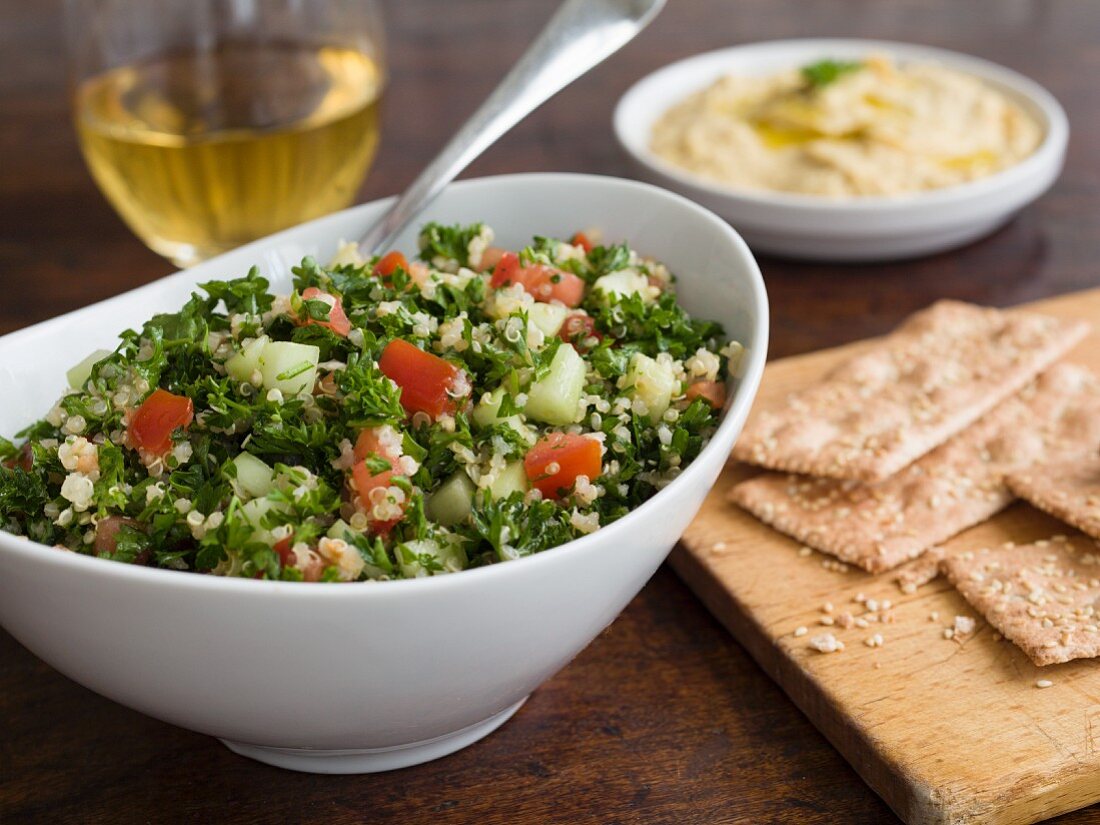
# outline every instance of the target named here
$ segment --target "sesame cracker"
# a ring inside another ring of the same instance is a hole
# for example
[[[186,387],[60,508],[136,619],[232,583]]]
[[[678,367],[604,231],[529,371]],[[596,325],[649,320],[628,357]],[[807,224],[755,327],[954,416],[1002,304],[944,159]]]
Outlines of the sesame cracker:
[[[1056,462],[1042,462],[1010,475],[1006,481],[1012,491],[1036,507],[1096,538],[1100,538],[1100,456],[1093,455],[1085,459]]]
[[[1095,606],[1100,594],[1100,546],[1094,539],[1083,537],[1062,538],[1061,540],[980,550],[967,559],[960,556],[947,558],[944,562],[945,573],[964,598],[1000,632],[1024,651],[1037,666],[1100,656],[1100,630]]]
[[[790,395],[779,409],[763,409],[752,416],[734,450],[734,458],[776,470],[868,482],[884,480],[962,430],[1019,389],[1083,338],[1089,325],[1023,311],[1004,311],[950,301],[941,301],[913,316],[889,336],[833,370],[815,385]]]
[[[979,522],[985,521],[1012,501],[1013,495],[1003,481],[1006,475],[1032,464],[1040,456],[1049,460],[1082,458],[1092,454],[1100,440],[1100,382],[1090,370],[1077,365],[1057,364],[972,426],[889,479],[875,484],[767,472],[736,485],[730,493],[730,499],[768,524],[810,546],[873,573],[886,571],[922,554],[928,548]]]

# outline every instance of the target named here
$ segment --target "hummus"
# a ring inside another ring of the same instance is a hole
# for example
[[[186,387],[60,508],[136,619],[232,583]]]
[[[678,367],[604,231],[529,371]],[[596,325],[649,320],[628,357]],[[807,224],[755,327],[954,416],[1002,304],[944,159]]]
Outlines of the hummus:
[[[650,147],[660,157],[699,176],[733,187],[837,197],[904,194],[951,186],[987,176],[1020,162],[1036,150],[1044,135],[1039,124],[1007,96],[973,76],[932,64],[897,65],[885,56],[873,56],[855,64],[827,61],[769,76],[727,76],[672,107],[655,122]]]

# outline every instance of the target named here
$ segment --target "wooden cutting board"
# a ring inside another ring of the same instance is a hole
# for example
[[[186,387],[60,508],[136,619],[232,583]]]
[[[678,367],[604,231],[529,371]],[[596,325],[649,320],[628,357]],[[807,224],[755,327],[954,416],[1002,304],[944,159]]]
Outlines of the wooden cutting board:
[[[1009,642],[995,639],[996,633],[941,577],[906,596],[889,573],[873,577],[854,568],[844,571],[823,567],[824,554],[799,555],[800,544],[776,532],[725,500],[731,485],[755,472],[745,465],[728,466],[670,559],[673,567],[718,618],[887,803],[906,823],[1030,823],[1100,801],[1100,661],[1082,661],[1038,669]],[[949,551],[993,546],[1008,540],[1023,542],[1073,530],[1019,502],[990,521],[961,534],[946,545]],[[810,383],[869,343],[861,343],[772,362],[767,368],[756,404],[765,406]],[[894,622],[847,629],[819,625],[824,603],[831,602],[835,613],[863,611],[853,599],[859,594],[893,603]],[[1100,320],[1100,289],[1036,303],[1031,308],[1063,317]],[[1095,332],[1067,357],[1100,371],[1100,332]],[[943,631],[957,616],[977,617],[977,630],[962,643],[944,638]],[[828,631],[845,643],[845,650],[824,655],[808,647],[809,638]],[[868,647],[864,641],[876,632],[883,637],[882,647]],[[1051,679],[1053,687],[1038,689],[1038,679]],[[794,636],[797,627],[806,626],[807,635]]]

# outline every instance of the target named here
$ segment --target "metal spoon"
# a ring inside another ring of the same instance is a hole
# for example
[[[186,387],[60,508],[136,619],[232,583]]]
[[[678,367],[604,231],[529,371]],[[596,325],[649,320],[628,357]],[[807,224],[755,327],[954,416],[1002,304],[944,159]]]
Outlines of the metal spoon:
[[[393,205],[359,240],[364,255],[376,254],[391,244],[395,237],[417,217],[465,167],[524,117],[556,93],[619,49],[643,29],[663,7],[665,0],[566,0],[535,41],[500,84],[443,149]]]

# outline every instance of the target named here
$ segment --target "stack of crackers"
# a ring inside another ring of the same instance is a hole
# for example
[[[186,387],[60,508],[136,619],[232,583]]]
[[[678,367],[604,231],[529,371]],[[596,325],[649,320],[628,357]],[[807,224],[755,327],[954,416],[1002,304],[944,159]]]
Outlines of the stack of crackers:
[[[913,316],[896,331],[776,408],[754,412],[734,451],[735,458],[770,470],[735,486],[730,499],[767,524],[809,546],[872,573],[882,573],[924,555],[932,571],[942,568],[961,594],[996,627],[1040,665],[1100,655],[1100,620],[1093,608],[1100,591],[1100,489],[1100,379],[1086,368],[1057,361],[1086,336],[1089,325],[1022,311],[1002,311],[945,300]],[[946,557],[937,545],[992,516],[1019,496],[1093,537],[1064,538]]]

